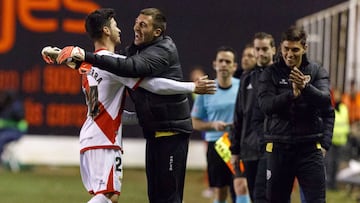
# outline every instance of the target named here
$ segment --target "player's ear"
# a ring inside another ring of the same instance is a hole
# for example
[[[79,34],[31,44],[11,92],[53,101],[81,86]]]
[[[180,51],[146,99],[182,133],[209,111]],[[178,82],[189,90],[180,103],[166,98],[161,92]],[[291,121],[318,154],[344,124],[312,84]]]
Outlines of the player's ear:
[[[162,33],[162,30],[160,28],[156,28],[154,31],[154,35],[155,37],[159,37]]]
[[[104,34],[108,35],[112,34],[110,32],[110,28],[106,26],[104,26],[102,30]]]
[[[307,52],[308,44],[306,43],[303,47],[304,51],[303,49],[303,54],[305,54]]]

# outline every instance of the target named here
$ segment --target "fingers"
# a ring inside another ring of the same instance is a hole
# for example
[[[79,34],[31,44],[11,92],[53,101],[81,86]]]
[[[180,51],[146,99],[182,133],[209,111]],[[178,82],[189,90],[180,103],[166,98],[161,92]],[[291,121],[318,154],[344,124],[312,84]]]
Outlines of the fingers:
[[[215,80],[210,80],[208,79],[208,75],[204,75],[200,77],[195,81],[196,87],[194,93],[199,94],[215,94],[217,89]]]
[[[199,87],[200,86],[196,87],[194,93],[199,94],[215,94],[216,92],[216,87],[212,86],[206,87],[208,86],[203,86]]]
[[[300,90],[304,88],[306,83],[306,78],[304,74],[296,67],[294,67],[291,71],[289,76],[289,80],[294,84],[296,84],[297,88],[301,89]]]
[[[43,48],[41,52],[42,57],[45,62],[49,64],[54,64],[59,53],[60,53],[61,49],[60,49],[56,47],[47,46]]]
[[[199,77],[196,81],[196,83],[202,84],[206,83],[204,84],[212,83],[213,80],[209,80],[207,75],[206,75]]]
[[[50,57],[46,55],[42,55],[43,60],[48,64],[54,64],[54,62],[51,57]]]
[[[80,66],[78,71],[79,71],[80,74],[85,74],[89,72],[92,66],[91,64],[84,62],[82,62]]]
[[[305,78],[303,74],[302,73],[300,74],[296,72],[291,71],[290,75],[289,76],[290,79],[295,80],[304,80]]]
[[[211,80],[207,79],[209,77],[207,76],[204,76],[200,77],[198,81],[196,83],[199,88],[206,88],[210,90],[211,89],[215,89],[216,91],[216,84],[215,80]]]
[[[301,80],[303,80],[305,78],[304,75],[298,68],[295,67],[291,70],[290,75],[290,79]]]
[[[216,84],[214,80],[207,80],[205,85],[206,89],[206,94],[215,94],[216,92],[216,88],[217,90]]]
[[[203,80],[208,79],[208,75],[203,75],[205,76],[201,76],[199,79],[199,80]]]
[[[206,90],[206,94],[215,94],[216,92],[216,88],[209,88]]]
[[[292,83],[294,97],[296,98],[300,96],[301,92],[295,83]]]
[[[217,131],[224,131],[226,126],[226,123],[221,121],[216,121],[212,122],[212,124],[213,128]]]
[[[206,80],[205,83],[207,87],[215,87],[216,89],[216,84],[215,80]]]
[[[74,47],[72,46],[67,46],[69,47],[64,47],[60,53],[59,54],[56,60],[58,64],[62,64],[66,62],[68,58],[71,58],[71,54]]]

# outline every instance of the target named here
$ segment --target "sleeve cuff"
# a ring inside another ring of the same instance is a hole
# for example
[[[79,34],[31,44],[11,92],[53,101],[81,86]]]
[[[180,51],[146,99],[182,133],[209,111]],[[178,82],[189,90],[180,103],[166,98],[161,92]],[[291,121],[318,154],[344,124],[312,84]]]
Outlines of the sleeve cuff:
[[[91,52],[85,52],[85,61],[92,64],[95,62],[95,54],[94,54]]]

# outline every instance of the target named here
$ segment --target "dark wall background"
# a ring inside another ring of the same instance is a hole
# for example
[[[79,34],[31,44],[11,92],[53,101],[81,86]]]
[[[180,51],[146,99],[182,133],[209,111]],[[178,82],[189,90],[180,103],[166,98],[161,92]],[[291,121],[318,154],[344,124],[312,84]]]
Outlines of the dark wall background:
[[[119,52],[124,49],[127,44],[131,43],[133,36],[132,26],[135,19],[142,8],[149,7],[158,7],[167,15],[168,23],[167,34],[173,38],[177,45],[184,72],[184,76],[188,81],[188,75],[193,65],[203,65],[210,76],[214,75],[211,65],[216,49],[222,45],[230,45],[240,53],[244,45],[251,40],[254,33],[260,31],[271,33],[278,42],[281,33],[298,19],[305,16],[345,1],[343,0],[253,0],[249,1],[239,0],[216,1],[212,0],[203,1],[185,0],[178,1],[156,0],[81,0],[85,2],[92,2],[101,7],[111,7],[116,9],[118,24],[122,31],[122,45],[117,48]],[[31,101],[43,105],[42,114],[45,120],[40,124],[34,125],[30,124],[30,134],[56,134],[77,135],[81,124],[77,123],[62,126],[50,125],[45,121],[49,113],[45,109],[50,104],[83,104],[83,97],[81,91],[75,94],[58,93],[46,94],[42,88],[34,92],[24,92],[22,85],[25,84],[23,75],[28,71],[35,69],[40,72],[40,85],[44,85],[44,69],[47,65],[41,60],[40,51],[45,45],[54,45],[61,47],[68,45],[78,45],[89,50],[93,49],[92,44],[85,34],[77,34],[65,32],[60,28],[53,32],[35,32],[28,29],[19,21],[18,11],[20,0],[13,0],[16,31],[15,42],[11,49],[0,54],[0,71],[18,70],[20,75],[18,91],[24,100]],[[65,18],[83,19],[86,14],[85,9],[81,12],[72,12],[66,4],[70,0],[58,0],[60,8],[55,11],[43,11],[35,10],[31,13],[38,18],[56,18],[60,24]],[[140,136],[138,128],[131,127],[125,129],[125,136]],[[0,38],[7,28],[4,26],[4,22],[0,20]],[[9,0],[0,0],[1,18],[5,3]],[[35,111],[27,112],[27,119],[36,116]],[[0,89],[7,88],[3,84],[0,78]],[[75,115],[74,113],[69,116],[76,116],[80,117],[85,115]],[[78,76],[73,76],[77,84]],[[127,107],[132,108],[130,102]],[[69,79],[64,81],[69,82]]]
[[[344,2],[344,0],[321,0],[317,1],[309,0],[303,0],[299,1],[293,0],[238,0],[216,1],[212,0],[206,1],[193,1],[189,0],[175,1],[166,1],[162,0],[148,1],[133,1],[119,1],[115,4],[109,3],[101,3],[105,6],[115,7],[118,13],[118,19],[123,32],[122,36],[123,44],[122,48],[132,40],[132,28],[133,22],[137,15],[137,11],[145,7],[157,7],[162,9],[168,17],[168,29],[167,33],[174,39],[177,44],[186,79],[188,77],[188,73],[192,65],[199,64],[206,67],[209,74],[213,73],[211,65],[217,48],[222,45],[229,45],[235,48],[240,54],[242,49],[246,43],[250,42],[254,33],[260,31],[264,31],[272,34],[278,43],[282,31],[292,24],[298,19],[311,14],[325,8]]]

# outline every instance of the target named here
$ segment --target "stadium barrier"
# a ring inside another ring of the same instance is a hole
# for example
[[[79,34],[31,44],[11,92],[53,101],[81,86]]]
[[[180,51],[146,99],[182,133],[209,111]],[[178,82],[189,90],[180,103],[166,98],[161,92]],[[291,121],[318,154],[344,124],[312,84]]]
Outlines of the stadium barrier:
[[[21,165],[41,165],[64,166],[78,166],[80,157],[79,153],[80,147],[79,149],[78,137],[66,136],[55,136],[33,135],[25,135],[19,140],[7,145],[2,156],[3,160],[12,163],[17,162]],[[145,140],[140,138],[123,138],[124,151],[124,155],[123,159],[124,167],[139,168],[145,168]],[[206,165],[206,145],[204,141],[198,140],[190,140],[187,168],[192,169],[205,169]]]

